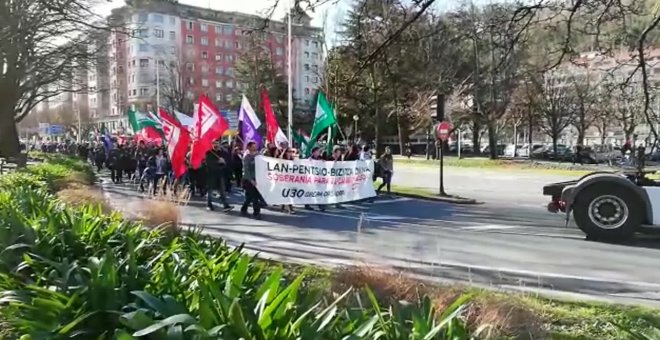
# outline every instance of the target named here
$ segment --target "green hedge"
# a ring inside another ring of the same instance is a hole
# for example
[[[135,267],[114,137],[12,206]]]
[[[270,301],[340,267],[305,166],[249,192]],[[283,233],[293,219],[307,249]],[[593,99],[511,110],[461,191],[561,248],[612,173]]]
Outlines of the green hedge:
[[[33,167],[27,171],[9,175],[0,179],[0,245],[4,251],[0,253],[0,324],[6,338],[45,339],[294,339],[468,339],[469,335],[460,314],[469,296],[462,296],[446,310],[436,310],[430,300],[404,302],[383,306],[370,291],[348,291],[335,297],[304,284],[304,274],[287,281],[282,268],[266,268],[267,264],[245,254],[241,248],[230,248],[222,241],[193,232],[176,235],[160,230],[147,230],[137,223],[125,220],[119,215],[104,215],[99,207],[89,206],[74,209],[65,205],[53,195],[54,183],[69,175],[62,169],[78,167],[75,171],[86,172],[85,165],[70,159],[49,159],[47,164]]]

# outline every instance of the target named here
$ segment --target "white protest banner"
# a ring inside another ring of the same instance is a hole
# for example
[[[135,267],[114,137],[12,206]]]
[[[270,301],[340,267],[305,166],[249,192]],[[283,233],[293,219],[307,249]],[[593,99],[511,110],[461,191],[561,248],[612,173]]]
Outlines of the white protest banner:
[[[323,161],[307,159],[294,160],[292,161],[262,156],[258,156],[255,161],[257,189],[269,205],[288,204],[332,204],[353,201],[376,196],[373,184],[372,177],[374,165],[372,160],[364,161]]]

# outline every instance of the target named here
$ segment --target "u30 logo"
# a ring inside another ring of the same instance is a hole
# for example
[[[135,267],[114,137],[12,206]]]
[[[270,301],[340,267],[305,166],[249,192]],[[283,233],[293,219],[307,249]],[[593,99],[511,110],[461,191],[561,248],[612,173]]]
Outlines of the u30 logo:
[[[286,197],[293,198],[301,198],[304,196],[305,192],[304,190],[300,189],[282,189],[282,197],[288,198]]]

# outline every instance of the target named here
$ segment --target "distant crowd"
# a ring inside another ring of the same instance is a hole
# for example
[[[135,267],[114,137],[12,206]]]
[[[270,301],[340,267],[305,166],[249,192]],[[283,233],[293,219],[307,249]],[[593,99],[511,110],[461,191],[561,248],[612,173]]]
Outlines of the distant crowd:
[[[39,147],[43,153],[60,153],[79,157],[90,162],[99,173],[108,168],[112,182],[116,184],[131,183],[137,184],[137,190],[155,195],[161,193],[166,194],[170,189],[174,194],[186,187],[192,196],[206,197],[208,210],[215,210],[214,193],[217,192],[222,206],[225,211],[232,209],[226,195],[236,188],[244,190],[246,199],[241,207],[241,214],[248,215],[248,207],[252,206],[254,218],[261,219],[260,210],[266,203],[256,188],[255,157],[259,154],[270,157],[292,160],[301,156],[297,150],[284,143],[277,145],[270,143],[258,151],[256,142],[249,142],[245,147],[239,143],[231,143],[217,140],[207,154],[201,168],[195,169],[189,166],[186,174],[181,178],[175,180],[166,148],[152,143],[130,141],[123,144],[116,144],[109,149],[100,142],[86,143],[62,142],[44,142]],[[360,147],[354,143],[347,146],[335,145],[330,152],[325,148],[315,147],[311,150],[309,158],[328,161],[375,160],[373,180],[382,179],[382,183],[376,193],[380,193],[384,187],[389,195],[393,171],[393,157],[389,148],[376,160],[369,146]],[[281,206],[281,210],[291,214],[295,213],[293,206]],[[317,208],[323,211],[327,208],[321,205]],[[306,209],[312,210],[312,206],[306,205]]]

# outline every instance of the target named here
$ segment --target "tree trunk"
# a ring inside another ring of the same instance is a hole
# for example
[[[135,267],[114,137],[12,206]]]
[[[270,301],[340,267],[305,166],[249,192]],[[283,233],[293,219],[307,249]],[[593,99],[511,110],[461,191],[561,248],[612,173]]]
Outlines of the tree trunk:
[[[375,155],[380,155],[381,153],[380,129],[380,111],[378,107],[376,107],[375,110],[375,120],[374,127],[375,125],[374,134],[374,139]]]
[[[556,132],[551,135],[552,140],[553,150],[553,154],[556,158],[557,152],[557,148],[558,140],[560,133],[558,132]]]
[[[532,117],[529,117],[528,122],[528,140],[530,157],[531,157],[531,153],[533,141],[533,121]]]
[[[5,106],[0,108],[0,157],[18,157],[20,154],[20,148],[18,130],[14,118],[13,110],[9,108]]]
[[[473,153],[477,154],[480,153],[481,148],[480,147],[480,132],[481,128],[478,122],[474,121],[473,123],[472,130]]]
[[[579,145],[584,145],[585,134],[586,132],[584,126],[581,127],[576,129],[578,130],[577,143]]]
[[[496,128],[495,123],[491,121],[490,120],[487,124],[490,155],[490,159],[497,159],[498,157],[497,143]]]

